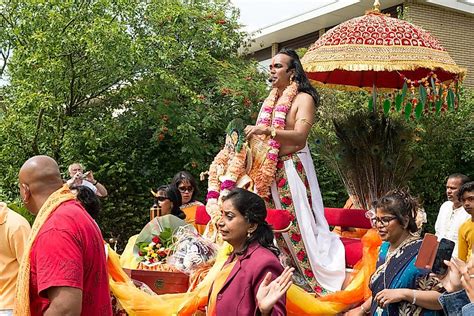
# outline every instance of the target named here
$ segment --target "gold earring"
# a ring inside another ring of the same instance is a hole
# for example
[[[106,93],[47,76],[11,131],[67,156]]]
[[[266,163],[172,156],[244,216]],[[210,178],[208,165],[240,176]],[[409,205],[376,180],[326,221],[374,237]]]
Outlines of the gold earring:
[[[294,81],[294,75],[290,77],[290,83],[291,85]]]
[[[251,232],[248,232],[247,234],[247,238],[250,238],[251,236]]]

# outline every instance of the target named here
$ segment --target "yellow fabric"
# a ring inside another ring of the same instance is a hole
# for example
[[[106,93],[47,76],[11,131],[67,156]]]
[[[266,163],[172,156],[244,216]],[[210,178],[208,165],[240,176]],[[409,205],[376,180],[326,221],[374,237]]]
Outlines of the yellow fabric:
[[[138,234],[130,237],[124,250],[121,256],[120,257],[120,265],[122,268],[133,269],[137,269],[139,262],[137,258],[133,255],[133,249],[137,239],[138,235]]]
[[[216,262],[202,282],[198,285],[194,291],[186,293],[160,295],[156,296],[152,296],[141,291],[134,286],[129,278],[120,267],[118,255],[109,249],[108,263],[109,271],[109,284],[112,292],[129,315],[149,316],[192,315],[200,308],[204,308],[207,304],[208,294],[213,281],[221,269],[232,249],[230,245],[226,243],[220,249],[216,259]]]
[[[194,315],[199,309],[203,309],[208,303],[208,295],[211,285],[218,276],[228,256],[231,252],[231,246],[225,243],[219,252],[216,262],[202,282],[198,285],[194,291],[186,293],[151,296],[135,288],[126,274],[120,269],[118,255],[110,250],[109,259],[110,286],[113,293],[129,315],[146,316],[176,315],[183,316]],[[379,248],[381,241],[376,231],[372,229],[362,238],[363,248],[363,258],[355,267],[351,281],[346,289],[323,297],[315,298],[313,294],[308,293],[296,286],[292,285],[287,293],[287,312],[289,316],[299,316],[336,315],[365,300],[372,295],[368,286],[370,275],[374,272]]]
[[[75,199],[75,195],[72,194],[67,184],[65,184],[59,189],[51,194],[42,206],[37,215],[30,234],[27,244],[25,248],[18,275],[15,311],[15,315],[22,316],[30,315],[30,301],[29,294],[30,272],[30,254],[31,248],[42,226],[59,205],[67,201]]]
[[[208,308],[208,312],[207,314],[211,316],[215,316],[217,315],[216,304],[218,294],[224,285],[228,277],[232,270],[235,265],[236,261],[234,259],[234,261],[230,263],[223,267],[223,268],[218,274],[212,286],[212,291],[209,298]]]
[[[472,219],[469,219],[460,226],[459,230],[458,241],[459,239],[458,246],[458,258],[466,262],[470,259],[472,253],[474,241],[474,223]]]
[[[5,203],[0,202],[0,309],[13,309],[17,279],[20,263],[22,257],[27,243],[31,228],[27,220],[17,213],[9,209]]]
[[[295,286],[291,286],[287,294],[287,308],[288,316],[336,315],[364,301],[371,296],[371,292],[369,288],[369,283],[370,277],[375,270],[378,253],[381,242],[380,238],[374,229],[370,229],[362,239],[363,247],[363,258],[354,266],[354,271],[351,275],[351,280],[349,284],[345,289],[326,296],[316,298],[311,294]]]
[[[193,202],[195,203],[191,203],[184,205],[181,206],[181,210],[186,214],[186,218],[185,219],[186,223],[191,224],[195,227],[199,234],[201,235],[205,232],[206,225],[200,225],[195,223],[196,212],[198,206],[203,205],[199,202]]]

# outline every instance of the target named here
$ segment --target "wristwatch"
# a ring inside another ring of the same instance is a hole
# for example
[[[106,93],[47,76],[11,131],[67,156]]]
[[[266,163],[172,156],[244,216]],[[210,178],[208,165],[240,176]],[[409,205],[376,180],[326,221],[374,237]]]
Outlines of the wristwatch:
[[[276,131],[275,127],[272,126],[271,129],[271,133],[270,134],[271,138],[275,138],[276,136]]]

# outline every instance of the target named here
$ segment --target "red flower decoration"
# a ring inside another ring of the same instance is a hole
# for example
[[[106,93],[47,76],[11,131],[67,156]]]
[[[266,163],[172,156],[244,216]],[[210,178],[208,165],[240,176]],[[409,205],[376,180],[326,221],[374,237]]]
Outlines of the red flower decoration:
[[[297,171],[301,173],[303,170],[303,165],[299,160],[296,165],[296,167]]]
[[[281,188],[285,185],[287,181],[285,180],[287,179],[283,178],[278,182],[278,187]]]
[[[304,273],[307,277],[314,278],[314,274],[313,274],[312,270],[308,269],[305,269]]]
[[[161,242],[159,237],[158,236],[154,236],[152,239],[152,242],[156,243],[154,244],[159,244]]]
[[[221,90],[221,94],[223,95],[227,95],[231,93],[231,89],[227,88],[222,88]]]
[[[277,168],[279,169],[283,168],[284,164],[284,162],[280,160],[277,162]]]
[[[226,21],[222,19],[220,20],[219,20],[215,23],[222,25],[226,23]]]
[[[282,203],[288,206],[292,204],[292,199],[289,197],[283,197],[281,200]]]
[[[318,293],[322,293],[323,290],[320,286],[316,286],[315,288],[315,292]]]
[[[305,260],[306,256],[306,254],[304,250],[300,250],[297,254],[297,256],[298,260],[302,261]]]
[[[252,103],[250,99],[246,98],[245,97],[243,102],[244,106],[248,107],[252,105]]]
[[[301,235],[297,233],[293,233],[291,236],[291,239],[296,242],[300,242],[302,238],[301,239]]]

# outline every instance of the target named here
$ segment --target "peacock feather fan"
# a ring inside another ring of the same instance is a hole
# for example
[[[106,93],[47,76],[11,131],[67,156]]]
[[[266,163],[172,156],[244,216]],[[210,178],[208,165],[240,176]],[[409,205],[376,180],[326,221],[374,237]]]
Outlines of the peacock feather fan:
[[[353,114],[333,120],[336,138],[334,146],[326,146],[326,156],[331,157],[330,163],[340,176],[349,194],[356,199],[355,203],[361,208],[370,209],[372,202],[379,198],[389,190],[406,186],[408,181],[419,165],[419,161],[414,157],[412,147],[414,139],[414,132],[403,120],[395,117],[387,117],[383,113],[365,112],[360,111]]]

